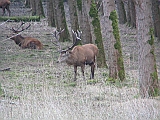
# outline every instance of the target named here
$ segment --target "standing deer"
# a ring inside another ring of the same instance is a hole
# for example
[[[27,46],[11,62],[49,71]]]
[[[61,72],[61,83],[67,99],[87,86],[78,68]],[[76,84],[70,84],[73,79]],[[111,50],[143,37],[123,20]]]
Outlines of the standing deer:
[[[75,46],[78,41],[81,40],[80,37],[80,33],[78,30],[77,33],[73,31],[72,31],[76,38],[76,40],[72,46],[65,50],[61,50],[60,53],[58,60],[59,63],[65,62],[69,65],[73,65],[74,67],[74,81],[76,81],[77,71],[77,67],[80,66],[81,68],[81,70],[84,78],[84,71],[85,65],[90,65],[91,67],[91,72],[90,79],[94,79],[94,73],[96,57],[98,53],[98,49],[96,45],[92,44],[87,44],[80,46]],[[59,31],[58,36],[60,33]],[[78,37],[77,35],[78,32]]]
[[[22,48],[25,49],[25,48],[36,49],[42,49],[43,47],[42,43],[37,39],[36,38],[28,37],[24,37],[20,35],[20,32],[21,32],[27,29],[32,25],[30,23],[26,28],[22,28],[22,30],[18,30],[20,31],[14,29],[15,28],[9,29],[14,32],[13,33],[17,34],[10,37],[10,39],[14,40],[14,42]],[[22,23],[18,29],[23,26],[24,23]]]
[[[0,0],[0,8],[2,8],[3,12],[2,17],[5,13],[5,9],[8,11],[9,15],[9,17],[11,12],[9,8],[11,2],[8,0]]]

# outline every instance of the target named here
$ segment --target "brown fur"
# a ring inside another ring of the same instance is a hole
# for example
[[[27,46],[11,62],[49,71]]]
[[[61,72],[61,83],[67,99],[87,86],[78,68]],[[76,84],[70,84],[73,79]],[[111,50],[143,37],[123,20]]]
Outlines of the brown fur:
[[[76,80],[77,70],[77,66],[80,66],[84,77],[84,71],[85,65],[90,65],[91,67],[91,77],[90,77],[91,79],[94,78],[94,74],[95,62],[96,57],[98,53],[98,49],[97,46],[96,46],[93,44],[84,44],[86,45],[79,46],[75,46],[72,50],[67,53],[64,53],[67,55],[64,55],[65,57],[64,56],[65,60],[64,58],[63,60],[63,52],[61,52],[61,54],[59,58],[59,62],[65,62],[69,65],[73,65],[74,67],[75,77],[74,75],[74,80]]]
[[[2,8],[3,12],[2,16],[3,15],[5,14],[5,10],[6,8],[9,14],[9,17],[11,12],[9,8],[11,2],[8,0],[0,0],[0,8]]]
[[[36,38],[28,37],[22,37],[21,35],[17,35],[17,36],[10,38],[15,41],[15,43],[21,47],[21,48],[26,49],[24,48],[37,49],[42,49],[43,47],[42,43],[37,39]]]
[[[69,58],[71,59],[68,59],[67,64],[72,65],[81,66],[81,64],[89,64],[93,62],[95,62],[95,57],[96,57],[98,53],[98,49],[95,45],[91,44],[84,44],[86,45],[79,46],[75,46],[71,52],[70,52],[71,54]]]

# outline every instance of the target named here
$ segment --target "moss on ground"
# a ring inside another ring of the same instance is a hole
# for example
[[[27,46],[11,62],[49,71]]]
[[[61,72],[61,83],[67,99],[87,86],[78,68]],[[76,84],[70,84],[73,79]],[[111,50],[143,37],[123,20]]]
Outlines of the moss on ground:
[[[16,22],[24,21],[25,22],[36,21],[40,21],[40,17],[38,16],[16,16],[12,17],[4,16],[6,17],[2,16],[4,17],[0,16],[0,21],[5,21],[10,20]]]

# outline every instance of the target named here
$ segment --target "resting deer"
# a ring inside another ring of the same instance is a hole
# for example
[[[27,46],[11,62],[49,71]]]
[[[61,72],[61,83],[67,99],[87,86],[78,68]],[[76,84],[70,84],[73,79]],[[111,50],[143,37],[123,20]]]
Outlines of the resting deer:
[[[9,30],[13,31],[14,34],[17,34],[10,37],[10,39],[14,40],[14,42],[22,48],[25,49],[25,48],[34,49],[42,49],[43,47],[42,43],[37,39],[36,38],[28,37],[24,37],[20,35],[20,32],[21,32],[27,29],[32,25],[30,23],[26,28],[22,28],[22,30],[18,30],[20,31],[14,29],[15,28],[13,28]],[[22,27],[24,23],[22,23],[18,29]]]
[[[94,73],[96,57],[98,53],[98,49],[96,45],[92,44],[87,44],[80,46],[75,46],[78,41],[81,40],[80,37],[80,33],[78,30],[77,33],[73,31],[72,31],[76,38],[76,40],[72,46],[65,50],[60,50],[60,54],[58,60],[59,63],[65,62],[69,65],[73,65],[74,67],[74,81],[76,81],[77,71],[77,67],[80,66],[81,68],[81,70],[84,78],[84,71],[85,65],[90,65],[91,67],[91,72],[90,79],[94,79]],[[58,35],[62,32],[61,31],[57,33],[59,34]],[[55,35],[57,39],[56,33],[55,31]],[[78,36],[77,34],[78,32]]]
[[[2,17],[5,13],[5,10],[6,8],[9,14],[9,17],[11,12],[9,8],[11,2],[8,0],[0,0],[0,8],[2,8],[3,12]]]

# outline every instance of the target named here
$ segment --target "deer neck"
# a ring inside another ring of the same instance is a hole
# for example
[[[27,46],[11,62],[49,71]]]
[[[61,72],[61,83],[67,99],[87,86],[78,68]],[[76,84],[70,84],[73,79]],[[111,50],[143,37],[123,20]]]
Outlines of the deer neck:
[[[17,35],[17,36],[10,38],[13,40],[14,40],[17,45],[21,46],[22,43],[23,45],[24,39],[25,38],[20,35]]]
[[[71,54],[70,57],[69,55],[67,60],[66,58],[66,63],[69,65],[75,65],[76,64],[76,60],[75,55]]]

